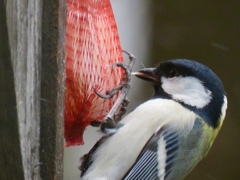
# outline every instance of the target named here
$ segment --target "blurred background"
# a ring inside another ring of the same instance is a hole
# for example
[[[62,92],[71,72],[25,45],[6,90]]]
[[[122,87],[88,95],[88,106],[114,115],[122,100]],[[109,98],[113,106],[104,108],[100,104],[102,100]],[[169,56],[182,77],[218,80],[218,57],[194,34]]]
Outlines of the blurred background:
[[[144,66],[151,67],[165,60],[179,58],[184,58],[196,60],[210,67],[222,80],[228,95],[228,107],[226,119],[220,132],[208,155],[192,172],[186,179],[189,180],[234,180],[240,179],[240,116],[239,112],[240,102],[240,1],[233,0],[225,1],[209,0],[194,1],[186,0],[182,1],[166,0],[111,0],[116,20],[123,49],[131,52],[137,57],[137,61],[134,70],[138,70]],[[65,148],[64,169],[64,180],[75,180],[79,179],[80,171],[78,170],[79,162],[79,158],[89,150],[100,136],[95,128],[88,128],[84,136],[85,142],[84,146]],[[129,111],[147,99],[152,95],[153,91],[150,84],[133,77],[131,91],[129,95],[130,102]]]

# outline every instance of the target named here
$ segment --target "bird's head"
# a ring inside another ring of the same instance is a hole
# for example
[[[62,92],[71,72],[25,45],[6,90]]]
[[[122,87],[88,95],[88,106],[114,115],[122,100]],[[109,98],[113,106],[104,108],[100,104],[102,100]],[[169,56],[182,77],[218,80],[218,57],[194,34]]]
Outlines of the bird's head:
[[[221,81],[215,73],[211,69],[206,66],[195,61],[183,59],[177,59],[175,60],[171,60],[160,63],[156,68],[148,68],[140,70],[134,73],[133,74],[142,79],[152,82],[154,87],[155,91],[153,98],[160,98],[171,99],[181,104],[185,107],[193,111],[197,114],[204,118],[211,126],[216,127],[218,126],[220,120],[224,119],[227,106],[226,94]]]

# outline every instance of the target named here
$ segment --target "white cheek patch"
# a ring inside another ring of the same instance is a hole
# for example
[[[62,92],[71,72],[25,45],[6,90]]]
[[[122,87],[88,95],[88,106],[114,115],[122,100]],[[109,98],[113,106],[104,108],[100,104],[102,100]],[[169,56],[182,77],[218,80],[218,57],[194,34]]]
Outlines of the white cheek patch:
[[[162,83],[162,87],[165,92],[171,95],[174,100],[182,102],[188,105],[197,107],[198,108],[202,108],[208,104],[211,101],[212,97],[212,92],[204,87],[202,82],[198,79],[193,77],[184,77],[180,76],[178,77],[170,78],[162,77],[161,79]]]
[[[221,113],[221,119],[225,120],[224,119],[226,114],[227,106],[227,98],[228,97],[224,96],[224,102],[222,106]]]

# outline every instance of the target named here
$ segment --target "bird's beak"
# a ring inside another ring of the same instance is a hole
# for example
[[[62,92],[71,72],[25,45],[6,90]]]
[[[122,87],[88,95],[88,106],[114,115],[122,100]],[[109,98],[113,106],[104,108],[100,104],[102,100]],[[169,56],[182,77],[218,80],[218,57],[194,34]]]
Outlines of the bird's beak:
[[[154,82],[158,82],[159,80],[159,79],[156,74],[156,69],[154,68],[144,68],[146,69],[142,69],[136,72],[134,72],[131,74],[137,76],[137,77],[147,81]]]

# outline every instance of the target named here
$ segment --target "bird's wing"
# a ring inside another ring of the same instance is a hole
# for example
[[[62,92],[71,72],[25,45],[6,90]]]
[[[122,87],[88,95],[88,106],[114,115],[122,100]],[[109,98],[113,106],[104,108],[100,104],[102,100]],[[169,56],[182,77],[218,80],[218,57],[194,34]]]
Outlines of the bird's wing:
[[[206,125],[201,118],[196,118],[193,128],[187,132],[181,132],[168,126],[163,127],[151,137],[142,150],[136,161],[124,177],[124,180],[142,179],[147,180],[157,179],[164,180],[181,179],[187,175],[196,164],[202,159],[202,155],[206,153],[210,147],[206,146],[209,137],[204,135],[204,130]]]
[[[105,132],[106,135],[101,138],[93,147],[88,153],[81,157],[80,162],[81,166],[80,164],[79,170],[81,171],[81,175],[82,177],[91,165],[93,162],[92,155],[93,157],[93,155],[101,145],[103,143],[117,131],[122,125],[121,123],[117,124],[118,125],[112,123],[112,121],[106,121],[108,122],[103,122],[101,125],[102,132]],[[99,126],[98,122],[94,122],[93,126],[94,125]],[[110,132],[112,133],[109,133]]]
[[[158,159],[161,158],[162,162],[162,166],[163,165],[167,164],[166,169],[164,165],[162,171],[166,172],[170,172],[171,170],[172,162],[174,158],[176,155],[178,148],[178,135],[176,132],[172,132],[167,129],[162,128],[155,134],[154,134],[146,144],[136,161],[125,177],[124,179],[126,180],[133,179],[153,179],[158,177],[158,166],[159,164]],[[160,147],[164,149],[161,150],[165,152],[163,154],[161,157],[158,157],[158,150]],[[158,145],[158,142],[162,142],[163,143]]]
[[[79,169],[81,172],[81,176],[85,175],[84,174],[88,169],[92,163],[93,162],[92,157],[92,156],[100,145],[110,136],[105,136],[101,138],[93,147],[88,153],[81,157],[80,162],[81,160],[81,164],[79,168]]]

